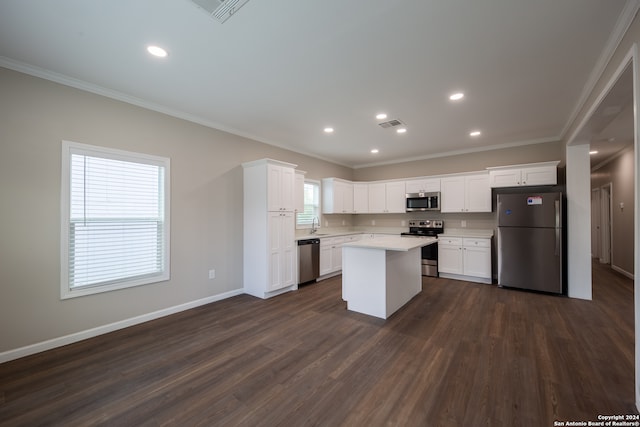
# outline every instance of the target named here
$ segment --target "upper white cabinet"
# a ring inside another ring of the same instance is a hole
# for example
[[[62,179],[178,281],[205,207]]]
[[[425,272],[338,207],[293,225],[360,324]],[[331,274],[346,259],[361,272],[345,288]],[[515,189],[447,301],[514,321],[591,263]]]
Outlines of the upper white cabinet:
[[[304,212],[304,179],[306,172],[297,170],[295,171],[294,194],[294,208],[296,213]]]
[[[472,174],[449,176],[441,178],[441,212],[445,213],[450,212],[491,212],[491,188],[489,184],[489,177],[487,173],[481,173],[477,174]]]
[[[353,182],[353,212],[357,214],[362,213],[369,213],[369,204],[368,183]]]
[[[285,165],[280,162],[276,163],[267,163],[267,184],[268,206],[268,211],[294,211],[294,194],[295,172],[295,168]]]
[[[492,188],[523,186],[552,185],[557,185],[557,167],[559,161],[538,163],[487,168],[489,169],[490,184]]]
[[[392,182],[373,182],[368,184],[369,194],[369,213],[401,213],[405,212],[405,181],[394,181]]]
[[[423,178],[419,179],[415,179],[407,180],[405,184],[406,193],[434,192],[438,192],[441,191],[441,182],[440,178]]]
[[[336,178],[324,178],[322,182],[323,199],[322,208],[323,213],[327,214],[342,213],[353,213],[354,209],[354,196],[353,183],[348,181]]]

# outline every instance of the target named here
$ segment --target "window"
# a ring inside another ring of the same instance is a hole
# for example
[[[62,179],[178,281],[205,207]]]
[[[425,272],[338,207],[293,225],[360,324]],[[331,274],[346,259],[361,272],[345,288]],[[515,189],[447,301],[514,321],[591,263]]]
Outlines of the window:
[[[61,298],[68,298],[146,284],[169,279],[169,159],[63,141],[62,148],[62,199]]]
[[[297,224],[298,228],[304,228],[311,227],[313,220],[315,219],[315,224],[319,226],[320,208],[320,183],[317,181],[305,180],[304,185],[304,211],[297,214]]]

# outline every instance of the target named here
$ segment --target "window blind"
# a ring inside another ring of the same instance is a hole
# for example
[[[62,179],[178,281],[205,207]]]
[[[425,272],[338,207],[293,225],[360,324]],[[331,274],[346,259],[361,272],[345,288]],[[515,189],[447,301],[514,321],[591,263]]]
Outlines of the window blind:
[[[311,225],[314,218],[317,220],[319,217],[320,204],[319,206],[320,194],[320,187],[318,183],[308,182],[304,182],[304,189],[303,200],[304,208],[303,212],[298,212],[297,217],[297,225]]]
[[[75,153],[70,156],[70,179],[68,239],[68,276],[70,289],[112,284],[130,280],[163,275],[165,268],[165,202],[164,187],[165,171],[163,166]]]

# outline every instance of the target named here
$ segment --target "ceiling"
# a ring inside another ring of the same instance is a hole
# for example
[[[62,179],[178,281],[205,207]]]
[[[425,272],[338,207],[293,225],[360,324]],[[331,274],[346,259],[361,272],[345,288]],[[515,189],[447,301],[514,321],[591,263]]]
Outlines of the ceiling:
[[[0,5],[0,65],[110,96],[243,136],[352,167],[356,167],[562,139],[606,60],[638,8],[636,0],[475,0],[421,1],[345,0],[341,2],[286,0],[251,0],[224,23],[215,20],[189,0],[1,0]],[[402,135],[379,126],[375,114],[382,112],[402,121],[408,131]],[[160,45],[170,53],[166,58],[154,58],[145,51],[148,44]],[[455,103],[447,97],[460,90],[466,96]],[[478,138],[468,136],[475,129],[483,132]],[[335,129],[330,135],[322,131],[329,126]]]

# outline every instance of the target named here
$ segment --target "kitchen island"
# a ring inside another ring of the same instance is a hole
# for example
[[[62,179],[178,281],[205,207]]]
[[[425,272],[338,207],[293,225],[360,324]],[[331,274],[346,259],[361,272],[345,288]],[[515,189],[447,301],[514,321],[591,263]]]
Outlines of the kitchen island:
[[[381,318],[386,319],[410,300],[421,291],[422,284],[421,267],[421,247],[437,243],[437,239],[430,237],[411,237],[389,236],[347,243],[343,244],[342,281],[342,294],[349,310]]]

